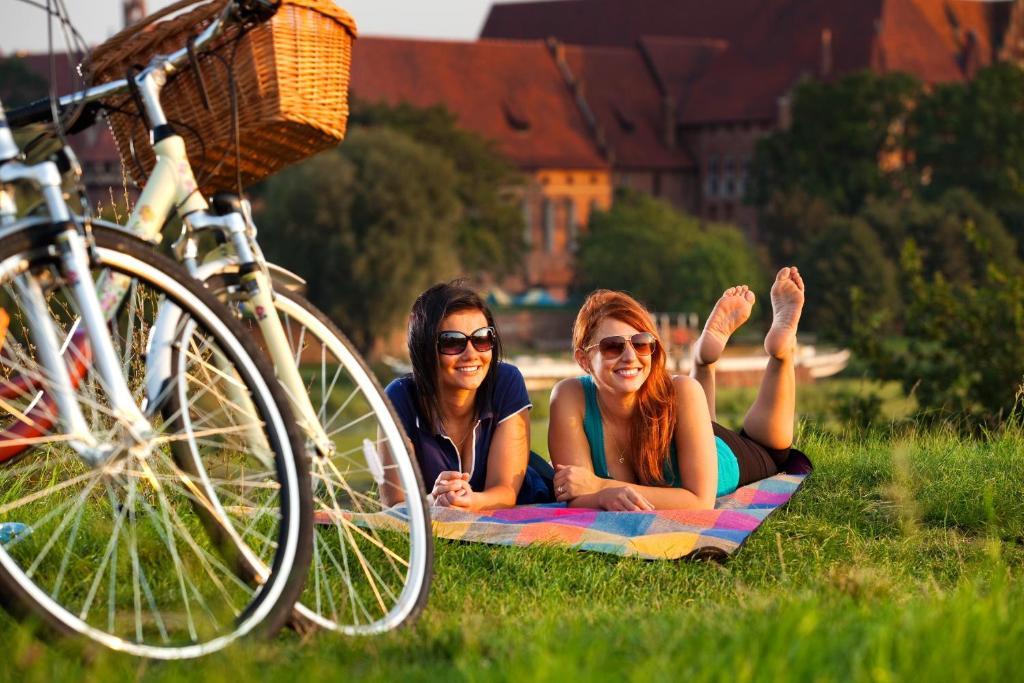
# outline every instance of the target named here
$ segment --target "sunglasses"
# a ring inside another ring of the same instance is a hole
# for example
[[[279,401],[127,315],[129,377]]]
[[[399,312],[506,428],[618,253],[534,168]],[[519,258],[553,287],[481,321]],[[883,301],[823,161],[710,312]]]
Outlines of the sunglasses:
[[[443,331],[438,334],[437,341],[438,352],[444,355],[458,355],[464,352],[468,344],[472,343],[474,349],[479,352],[491,351],[496,344],[497,336],[494,327],[483,327],[474,331],[469,335],[459,331]]]
[[[584,352],[588,352],[591,348],[598,347],[603,358],[609,360],[617,358],[623,354],[627,343],[631,345],[637,355],[642,356],[652,355],[657,345],[657,340],[653,334],[644,332],[635,334],[629,337],[622,335],[605,337],[598,342],[584,348]]]

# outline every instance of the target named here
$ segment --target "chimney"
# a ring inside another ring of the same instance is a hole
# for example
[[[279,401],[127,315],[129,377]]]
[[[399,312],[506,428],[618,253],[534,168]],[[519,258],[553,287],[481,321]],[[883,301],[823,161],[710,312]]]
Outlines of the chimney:
[[[821,55],[820,74],[821,78],[826,79],[831,76],[833,66],[832,43],[832,33],[830,28],[823,28],[820,35]]]
[[[674,99],[668,95],[663,95],[662,100],[663,124],[664,124],[663,135],[663,142],[668,149],[676,149],[676,105]]]
[[[777,98],[777,125],[780,130],[788,130],[792,124],[792,92],[787,92]]]
[[[123,0],[123,19],[124,23],[123,27],[126,28],[142,20],[147,14],[145,0]]]

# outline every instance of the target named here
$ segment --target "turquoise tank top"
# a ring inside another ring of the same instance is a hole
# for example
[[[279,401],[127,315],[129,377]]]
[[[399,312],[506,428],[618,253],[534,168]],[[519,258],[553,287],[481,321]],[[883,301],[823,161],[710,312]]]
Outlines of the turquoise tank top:
[[[608,469],[604,446],[603,425],[597,395],[597,389],[590,374],[578,378],[583,388],[585,396],[584,431],[590,446],[593,466],[596,475],[605,479],[611,479]],[[739,469],[736,457],[724,440],[715,436],[718,471],[718,484],[716,496],[726,495],[735,491],[739,482]],[[671,487],[682,488],[676,447],[673,441],[663,467],[663,475]]]

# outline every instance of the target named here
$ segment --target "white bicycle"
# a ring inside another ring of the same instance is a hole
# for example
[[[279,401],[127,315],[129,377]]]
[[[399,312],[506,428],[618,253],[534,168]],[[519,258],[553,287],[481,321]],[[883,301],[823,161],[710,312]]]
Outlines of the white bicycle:
[[[307,445],[304,452],[310,472],[314,527],[310,576],[297,611],[303,621],[348,634],[374,634],[408,623],[421,611],[429,595],[433,551],[427,503],[418,468],[400,424],[378,383],[344,333],[298,292],[302,279],[266,261],[256,240],[256,229],[246,203],[228,193],[215,196],[211,205],[198,193],[183,141],[168,121],[160,102],[161,90],[168,78],[190,65],[188,48],[157,57],[130,81],[114,81],[60,98],[64,109],[102,102],[133,87],[140,97],[143,120],[151,131],[156,162],[125,228],[102,221],[92,222],[97,239],[126,230],[148,241],[158,241],[165,218],[177,211],[184,229],[173,250],[195,278],[233,307],[267,352]],[[238,15],[240,4],[228,3],[222,15],[190,42],[193,54],[211,43]],[[40,105],[9,114],[12,121],[28,123],[49,113]],[[214,234],[218,246],[201,254],[203,234]],[[254,0],[243,4],[268,17],[265,4]]]

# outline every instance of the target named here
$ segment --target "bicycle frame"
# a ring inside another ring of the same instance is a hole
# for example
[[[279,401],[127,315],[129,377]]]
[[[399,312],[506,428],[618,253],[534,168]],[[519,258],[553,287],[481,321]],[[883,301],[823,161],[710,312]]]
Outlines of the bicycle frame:
[[[183,220],[183,232],[176,244],[175,251],[193,275],[205,279],[230,267],[238,266],[246,308],[255,319],[279,379],[289,396],[300,427],[321,455],[330,455],[334,450],[333,444],[321,424],[291,352],[287,336],[273,302],[273,286],[268,267],[255,240],[256,231],[250,216],[233,212],[220,216],[209,213],[209,205],[199,192],[187,155],[184,140],[169,128],[159,98],[167,75],[159,61],[139,76],[140,92],[154,139],[155,165],[128,221],[127,229],[149,241],[160,242],[162,226],[173,211]],[[223,256],[215,251],[208,255],[207,261],[212,265],[200,269],[195,235],[206,230],[218,230],[226,239]],[[118,283],[112,282],[100,291],[105,311],[115,310],[124,294]],[[176,341],[165,337],[154,339],[154,348],[169,348]],[[174,325],[160,324],[156,330],[174,330]],[[159,391],[155,384],[149,391]]]
[[[5,188],[18,183],[31,184],[42,193],[50,219],[44,223],[52,232],[61,271],[68,283],[91,346],[90,350],[100,378],[107,390],[115,416],[127,426],[135,447],[142,447],[153,434],[152,427],[130,393],[91,278],[79,276],[89,272],[90,265],[85,240],[71,214],[63,196],[60,175],[55,163],[49,161],[29,166],[16,161],[19,151],[9,130],[0,102],[0,198],[0,226],[11,230],[19,225],[13,221],[13,201]],[[41,287],[35,279],[21,275],[13,280],[19,294],[27,304],[28,326],[47,377],[48,387],[72,446],[79,455],[92,466],[100,466],[108,460],[114,449],[108,444],[101,446],[96,442],[74,397],[75,382],[64,358],[67,342],[61,343],[53,326]],[[0,269],[14,269],[19,264],[0,264]]]

